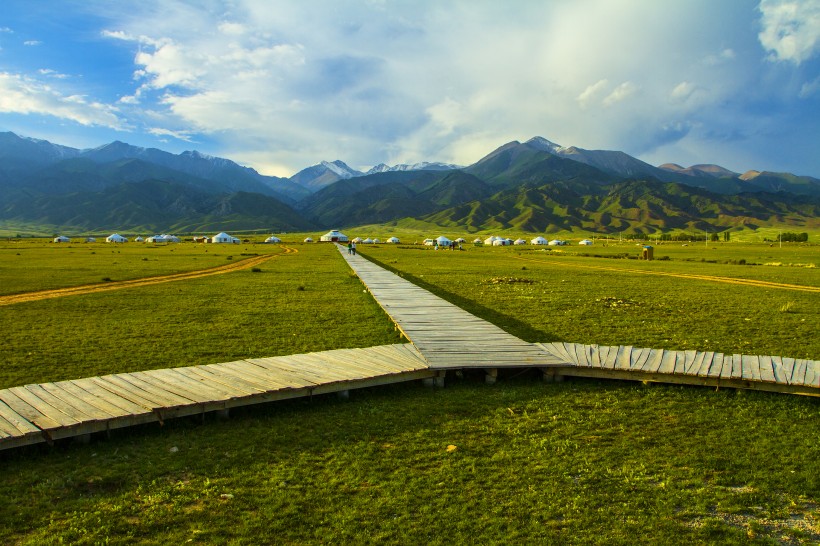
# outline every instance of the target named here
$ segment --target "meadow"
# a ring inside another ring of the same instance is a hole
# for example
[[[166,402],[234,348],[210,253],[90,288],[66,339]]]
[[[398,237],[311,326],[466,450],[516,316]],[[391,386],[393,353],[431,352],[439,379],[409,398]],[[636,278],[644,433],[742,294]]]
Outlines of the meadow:
[[[230,419],[187,419],[113,432],[111,439],[0,452],[0,542],[14,544],[326,544],[330,543],[749,544],[810,544],[820,542],[820,410],[819,399],[762,393],[581,379],[542,385],[534,372],[505,373],[496,385],[484,385],[480,372],[451,375],[444,390],[411,384],[356,391],[348,402],[329,396],[234,410]],[[300,252],[285,254],[279,246],[249,244],[207,248],[187,243],[156,250],[123,244],[117,257],[105,243],[69,256],[66,249],[32,242],[29,250],[47,286],[65,286],[65,277],[75,284],[209,267],[250,254],[275,254],[259,268],[199,279],[0,307],[5,334],[0,351],[0,387],[123,371],[227,361],[233,359],[400,342],[397,332],[330,245],[287,243]],[[707,248],[659,245],[654,262],[635,261],[639,248],[627,244],[543,251],[527,248],[479,248],[468,245],[459,253],[409,245],[358,246],[361,253],[528,341],[564,341],[725,351],[819,358],[817,293],[670,275],[694,275],[820,286],[820,247],[737,244]],[[1,260],[5,294],[31,290],[31,279],[18,278],[21,262]],[[126,251],[132,268],[102,270],[98,255],[125,264]]]

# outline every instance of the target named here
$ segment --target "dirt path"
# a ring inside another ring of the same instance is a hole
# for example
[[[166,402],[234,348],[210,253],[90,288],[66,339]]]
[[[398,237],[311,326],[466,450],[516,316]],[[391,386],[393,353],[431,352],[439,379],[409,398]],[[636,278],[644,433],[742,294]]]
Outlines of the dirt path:
[[[282,254],[274,254],[254,257],[235,261],[227,265],[201,270],[152,277],[70,287],[3,296],[0,296],[0,306],[8,305],[74,295],[88,294],[134,287],[139,287],[176,281],[193,279],[229,273],[254,267]],[[296,249],[283,246],[284,254],[298,253]]]
[[[651,271],[636,269],[609,267],[579,264],[571,262],[566,262],[558,260],[540,260],[532,258],[516,257],[516,259],[544,264],[551,264],[577,268],[599,270],[613,272],[621,272],[689,279],[759,287],[792,290],[813,293],[820,293],[820,287],[807,286],[750,279],[746,279],[705,275]]]

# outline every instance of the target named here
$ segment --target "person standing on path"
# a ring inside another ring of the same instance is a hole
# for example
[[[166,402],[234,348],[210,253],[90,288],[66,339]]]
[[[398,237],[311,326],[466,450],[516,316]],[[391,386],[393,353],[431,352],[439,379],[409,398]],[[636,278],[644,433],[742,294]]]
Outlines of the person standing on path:
[[[353,247],[351,242],[348,242],[347,247],[348,253],[349,255],[353,254]]]
[[[352,253],[355,257],[356,253],[356,246],[355,242],[353,242],[352,241],[351,246]]]

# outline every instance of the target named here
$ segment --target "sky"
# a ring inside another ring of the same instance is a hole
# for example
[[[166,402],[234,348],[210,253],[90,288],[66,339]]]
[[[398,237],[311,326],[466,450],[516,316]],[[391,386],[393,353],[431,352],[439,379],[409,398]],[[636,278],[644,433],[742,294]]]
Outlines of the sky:
[[[190,149],[230,159],[269,175],[288,176],[319,161],[340,159],[355,168],[434,160],[468,166],[507,142],[541,136],[561,145],[623,151],[654,165],[714,163],[738,172],[757,169],[820,177],[820,0],[299,0],[3,0],[0,15],[0,130],[78,148],[94,148],[115,140],[177,153]]]

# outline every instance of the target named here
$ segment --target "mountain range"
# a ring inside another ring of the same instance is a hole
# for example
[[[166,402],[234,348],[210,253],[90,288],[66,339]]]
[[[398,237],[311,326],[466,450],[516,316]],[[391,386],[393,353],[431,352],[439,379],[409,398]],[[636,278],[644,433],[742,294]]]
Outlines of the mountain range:
[[[127,231],[206,232],[216,230],[302,231],[389,222],[397,225],[459,228],[475,231],[514,229],[531,232],[569,231],[628,231],[649,233],[682,229],[715,230],[773,225],[820,227],[820,180],[812,177],[762,171],[734,172],[716,165],[682,166],[670,163],[655,167],[623,152],[561,146],[541,137],[504,144],[471,166],[427,162],[389,166],[382,163],[362,173],[341,161],[323,161],[286,178],[266,176],[230,160],[190,151],[177,154],[115,142],[94,149],[82,150],[0,132],[0,224],[50,227],[56,231]]]

